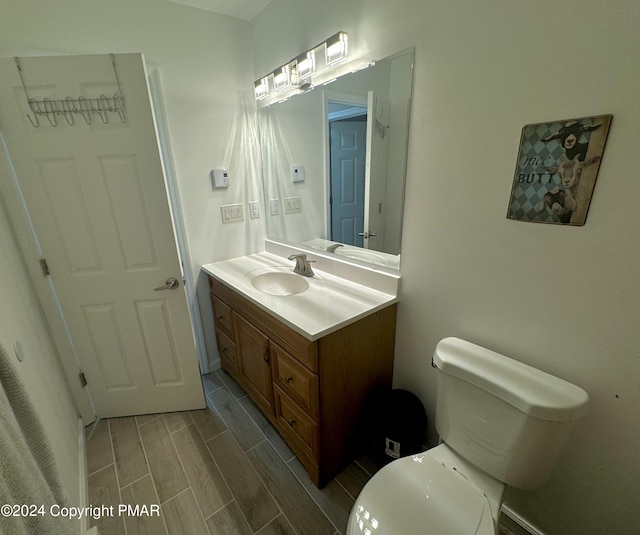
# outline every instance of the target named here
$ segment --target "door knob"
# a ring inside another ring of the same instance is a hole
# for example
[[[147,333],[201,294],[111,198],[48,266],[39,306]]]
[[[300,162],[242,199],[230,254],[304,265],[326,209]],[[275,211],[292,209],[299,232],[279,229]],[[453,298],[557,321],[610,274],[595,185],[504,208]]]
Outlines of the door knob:
[[[154,288],[154,291],[171,290],[177,289],[179,286],[179,282],[176,278],[170,277],[165,282],[165,286],[162,286]]]
[[[370,232],[361,232],[363,233],[358,233],[359,236],[361,236],[366,239],[377,236],[375,235],[377,234]]]

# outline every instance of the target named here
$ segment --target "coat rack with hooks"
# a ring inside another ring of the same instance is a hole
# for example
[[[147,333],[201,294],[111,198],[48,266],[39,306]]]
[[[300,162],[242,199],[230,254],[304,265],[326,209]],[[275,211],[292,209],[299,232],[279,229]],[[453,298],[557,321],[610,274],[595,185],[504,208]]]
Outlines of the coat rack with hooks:
[[[23,74],[23,68],[18,57],[14,58],[26,98],[33,117],[28,114],[26,116],[34,128],[40,127],[40,117],[45,117],[51,126],[56,127],[58,123],[58,118],[62,117],[72,127],[75,123],[75,118],[79,115],[91,126],[94,117],[98,116],[104,124],[109,124],[109,114],[117,114],[122,123],[126,123],[125,100],[122,94],[120,83],[117,72],[114,54],[110,54],[113,70],[118,88],[118,92],[112,96],[101,95],[95,98],[88,98],[81,96],[74,98],[68,96],[63,99],[54,99],[44,98],[40,100],[31,98],[28,93]]]

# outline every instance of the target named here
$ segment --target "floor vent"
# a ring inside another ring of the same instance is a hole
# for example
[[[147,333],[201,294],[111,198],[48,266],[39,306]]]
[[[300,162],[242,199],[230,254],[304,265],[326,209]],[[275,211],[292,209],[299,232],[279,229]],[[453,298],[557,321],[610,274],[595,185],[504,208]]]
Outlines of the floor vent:
[[[502,504],[499,520],[499,535],[545,535],[543,532],[510,508],[508,504]]]

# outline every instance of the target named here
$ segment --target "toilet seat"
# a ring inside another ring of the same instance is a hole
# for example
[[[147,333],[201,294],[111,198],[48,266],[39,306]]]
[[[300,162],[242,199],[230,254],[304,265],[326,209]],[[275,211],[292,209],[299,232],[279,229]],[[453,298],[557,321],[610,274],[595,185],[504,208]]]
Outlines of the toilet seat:
[[[494,535],[495,531],[490,502],[482,490],[472,484],[463,476],[446,467],[427,452],[421,454],[396,460],[379,471],[366,485],[356,500],[349,519],[347,534],[352,535]]]

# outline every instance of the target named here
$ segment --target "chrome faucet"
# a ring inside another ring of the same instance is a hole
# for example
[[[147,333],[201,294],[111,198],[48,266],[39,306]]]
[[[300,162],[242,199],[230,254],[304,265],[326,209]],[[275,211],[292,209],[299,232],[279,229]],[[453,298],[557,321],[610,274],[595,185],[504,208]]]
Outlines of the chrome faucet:
[[[343,244],[336,243],[326,248],[326,251],[331,253],[335,253],[336,249],[343,246]]]
[[[303,276],[310,277],[314,276],[310,263],[316,261],[308,260],[306,254],[293,254],[288,257],[289,260],[295,260],[296,264],[294,268],[294,273],[299,274]]]

